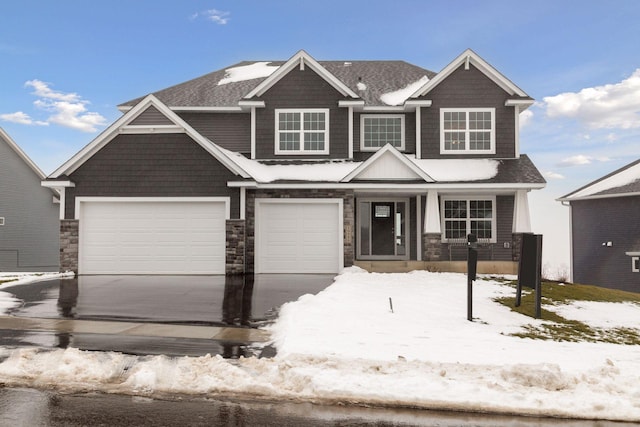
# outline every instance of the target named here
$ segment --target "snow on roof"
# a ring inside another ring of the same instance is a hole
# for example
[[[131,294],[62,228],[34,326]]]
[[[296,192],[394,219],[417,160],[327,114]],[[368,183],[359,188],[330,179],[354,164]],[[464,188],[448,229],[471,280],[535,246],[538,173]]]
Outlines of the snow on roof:
[[[269,76],[279,68],[278,66],[271,66],[269,62],[257,62],[253,64],[229,68],[225,70],[226,74],[218,83],[218,85],[222,85],[230,83],[255,79]]]
[[[468,181],[474,181],[491,179],[497,175],[500,161],[491,159],[417,159],[414,157],[409,157],[413,162],[436,181],[445,182]]]
[[[429,81],[429,79],[427,76],[423,76],[423,77],[399,90],[392,92],[386,93],[380,96],[380,100],[385,104],[391,106],[397,106],[402,104],[413,94]]]
[[[254,178],[257,182],[266,183],[281,180],[306,181],[315,181],[338,182],[347,175],[354,169],[360,165],[360,162],[342,161],[334,161],[326,163],[282,164],[266,164],[247,158],[241,154],[221,148],[229,157],[233,161],[241,168]]]
[[[624,186],[640,180],[640,163],[636,164],[610,176],[594,183],[568,196],[567,199],[575,199],[594,195],[615,188]]]
[[[282,180],[318,182],[339,182],[357,168],[362,162],[339,160],[325,162],[298,164],[266,164],[255,160],[249,159],[241,154],[219,147],[221,151],[225,154],[242,169],[258,182],[267,183]],[[413,156],[406,156],[417,166],[436,181],[445,182],[457,182],[487,180],[495,177],[498,172],[499,161],[490,159],[417,159]]]

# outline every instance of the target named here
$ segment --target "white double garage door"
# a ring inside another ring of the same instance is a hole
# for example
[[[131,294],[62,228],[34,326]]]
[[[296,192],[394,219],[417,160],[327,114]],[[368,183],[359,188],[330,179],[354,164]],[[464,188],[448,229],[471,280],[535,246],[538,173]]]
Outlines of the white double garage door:
[[[78,197],[76,201],[76,215],[79,220],[79,274],[224,274],[226,260],[226,220],[231,216],[228,198],[108,198]],[[255,220],[255,273],[336,273],[343,266],[342,199],[256,199]]]

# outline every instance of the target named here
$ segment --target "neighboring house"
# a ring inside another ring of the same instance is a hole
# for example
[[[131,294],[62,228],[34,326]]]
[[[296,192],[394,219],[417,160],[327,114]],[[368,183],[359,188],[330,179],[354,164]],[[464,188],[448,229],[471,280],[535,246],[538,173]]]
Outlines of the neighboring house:
[[[438,74],[402,61],[317,61],[302,50],[287,61],[244,62],[120,105],[124,115],[51,175],[44,184],[61,191],[61,266],[86,274],[135,273],[141,274],[334,273],[354,264],[373,269],[431,268],[444,271],[463,268],[467,233],[476,233],[482,243],[480,271],[516,272],[521,234],[530,231],[527,191],[545,187],[545,181],[527,156],[520,153],[518,117],[520,113],[535,101],[471,50],[465,51]],[[79,239],[78,245],[64,243]]]
[[[54,190],[41,187],[41,181],[46,178],[43,173],[2,128],[0,128],[0,271],[11,272],[30,272],[59,271],[59,230],[57,194]]]
[[[571,229],[571,242],[572,282],[590,284],[640,293],[640,216],[640,159],[558,199],[570,207]]]

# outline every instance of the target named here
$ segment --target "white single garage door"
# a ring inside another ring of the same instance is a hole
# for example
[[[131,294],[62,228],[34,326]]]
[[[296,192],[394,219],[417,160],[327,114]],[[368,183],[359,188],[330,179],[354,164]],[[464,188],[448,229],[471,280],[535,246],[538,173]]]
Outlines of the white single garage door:
[[[342,212],[342,199],[268,199],[262,200],[256,199],[256,222],[255,269],[257,273],[336,273],[341,270],[343,263]]]
[[[88,201],[80,203],[79,244],[79,274],[225,274],[225,224],[227,205],[224,201],[134,201],[118,200],[114,201]]]

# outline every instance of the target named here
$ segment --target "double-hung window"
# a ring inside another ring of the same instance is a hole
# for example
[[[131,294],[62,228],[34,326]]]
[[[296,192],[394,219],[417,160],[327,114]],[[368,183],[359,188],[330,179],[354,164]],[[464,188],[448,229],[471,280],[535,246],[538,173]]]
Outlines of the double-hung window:
[[[440,110],[441,150],[441,154],[495,154],[495,108],[470,108],[466,109],[454,108],[443,108]]]
[[[329,154],[329,109],[276,109],[275,114],[275,154]]]
[[[361,127],[361,151],[375,151],[387,144],[391,144],[396,148],[400,150],[404,150],[405,144],[404,115],[367,115],[363,114],[361,117],[360,129]]]
[[[466,239],[468,234],[475,234],[478,239],[483,239],[492,242],[496,242],[496,224],[495,197],[481,198],[477,198],[443,197],[442,204],[443,241]]]

